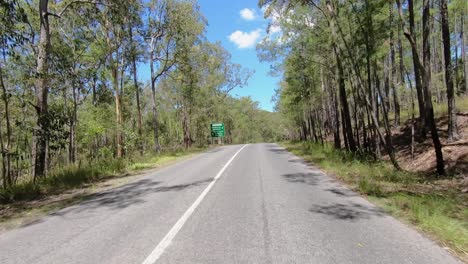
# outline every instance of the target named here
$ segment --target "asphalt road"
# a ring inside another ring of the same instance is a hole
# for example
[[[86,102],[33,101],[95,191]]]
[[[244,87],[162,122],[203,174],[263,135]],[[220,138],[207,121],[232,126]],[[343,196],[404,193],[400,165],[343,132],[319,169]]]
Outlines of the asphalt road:
[[[415,231],[386,214],[370,203],[320,171],[305,164],[300,159],[274,144],[254,144],[221,147],[166,168],[121,187],[97,194],[91,199],[74,206],[56,212],[34,223],[0,235],[0,263],[42,263],[46,264],[99,263],[237,263],[399,263],[442,264],[461,263],[440,247]]]

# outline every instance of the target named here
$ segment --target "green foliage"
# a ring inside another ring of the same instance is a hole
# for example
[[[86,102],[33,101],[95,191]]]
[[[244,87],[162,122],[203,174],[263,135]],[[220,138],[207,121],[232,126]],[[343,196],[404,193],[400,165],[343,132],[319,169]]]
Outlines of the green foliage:
[[[258,104],[249,98],[237,98],[229,94],[235,88],[244,87],[254,72],[232,62],[231,54],[218,42],[212,43],[207,40],[205,33],[207,22],[196,1],[176,0],[150,1],[109,1],[108,5],[77,2],[67,8],[60,18],[49,15],[50,46],[47,50],[47,75],[36,75],[38,42],[36,37],[40,35],[40,20],[37,2],[14,1],[0,1],[0,51],[3,55],[0,64],[0,76],[2,80],[0,107],[0,154],[0,181],[6,197],[21,197],[29,191],[31,197],[80,185],[87,182],[92,182],[103,175],[118,173],[130,166],[134,169],[144,168],[156,160],[142,160],[149,156],[154,157],[155,131],[164,153],[177,151],[184,147],[184,140],[199,147],[211,144],[209,125],[213,122],[225,122],[227,129],[226,143],[273,141],[281,138],[282,119],[276,114],[260,110]],[[47,141],[47,177],[33,182],[33,133]],[[38,77],[46,79],[47,98],[39,98],[36,89]],[[139,72],[146,70],[152,56],[151,64],[154,68],[152,79],[147,84],[142,81]],[[58,14],[68,3],[48,1],[49,14]],[[47,110],[38,121],[38,103],[44,99]],[[130,165],[137,156],[140,164]],[[13,187],[5,184],[10,177]],[[152,87],[155,91],[154,103]]]

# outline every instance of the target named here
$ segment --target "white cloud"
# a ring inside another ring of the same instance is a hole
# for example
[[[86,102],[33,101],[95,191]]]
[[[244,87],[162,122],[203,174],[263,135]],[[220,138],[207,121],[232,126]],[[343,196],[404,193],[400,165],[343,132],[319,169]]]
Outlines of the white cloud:
[[[268,15],[266,19],[269,23],[266,29],[267,33],[271,37],[274,35],[281,35],[282,33],[281,23],[280,20],[284,11],[285,10],[279,9],[279,10],[275,8],[267,9],[270,7],[268,7],[263,6],[262,9],[263,16],[266,16],[266,12],[268,11]]]
[[[280,25],[274,24],[270,24],[268,28],[268,33],[272,34],[277,33],[282,31],[280,30],[282,30]]]
[[[245,20],[246,20],[250,21],[255,19],[256,17],[256,15],[255,10],[247,8],[245,8],[240,11],[240,16]]]
[[[256,30],[249,32],[245,32],[238,30],[234,32],[228,37],[230,41],[234,43],[237,47],[241,49],[246,48],[250,48],[254,46],[257,43],[260,36],[262,30],[260,29],[256,29]]]

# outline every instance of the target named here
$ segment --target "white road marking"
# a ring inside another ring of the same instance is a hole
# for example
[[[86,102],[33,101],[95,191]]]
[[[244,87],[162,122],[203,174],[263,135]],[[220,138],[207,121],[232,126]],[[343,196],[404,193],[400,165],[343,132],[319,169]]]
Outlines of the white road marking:
[[[227,168],[235,158],[248,144],[246,144],[236,152],[218,173],[210,183],[195,201],[187,210],[155,248],[151,253],[145,260],[142,264],[155,264],[178,233],[205,197],[212,188],[216,182],[222,175]]]

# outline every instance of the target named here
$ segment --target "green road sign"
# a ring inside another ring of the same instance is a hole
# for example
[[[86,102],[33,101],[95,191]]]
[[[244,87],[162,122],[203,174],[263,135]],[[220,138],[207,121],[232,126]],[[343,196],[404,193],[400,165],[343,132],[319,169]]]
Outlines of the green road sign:
[[[212,123],[211,126],[211,136],[214,137],[224,137],[225,135],[225,131],[224,124],[222,123]]]

